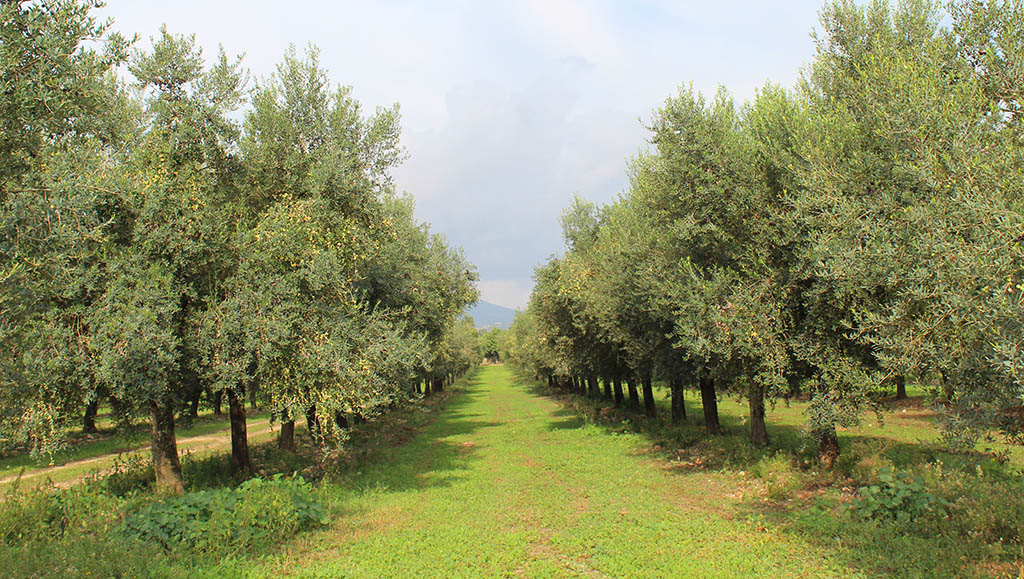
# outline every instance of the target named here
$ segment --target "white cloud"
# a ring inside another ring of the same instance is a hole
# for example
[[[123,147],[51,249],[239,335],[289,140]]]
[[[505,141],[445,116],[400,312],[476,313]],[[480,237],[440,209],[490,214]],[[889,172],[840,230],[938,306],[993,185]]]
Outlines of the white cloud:
[[[531,280],[481,280],[478,284],[481,295],[481,301],[487,302],[515,309],[525,309],[529,299],[533,284]]]
[[[210,57],[221,42],[229,54],[246,53],[246,63],[257,77],[269,74],[290,42],[301,48],[312,41],[322,49],[321,61],[335,82],[350,85],[367,110],[400,102],[409,160],[394,173],[397,185],[417,197],[417,215],[460,247],[479,268],[487,302],[524,306],[533,267],[562,248],[557,217],[575,192],[599,202],[609,201],[626,186],[626,160],[645,146],[646,130],[639,124],[681,84],[692,82],[695,89],[710,94],[723,83],[741,100],[751,97],[767,77],[789,86],[813,50],[809,36],[820,0],[779,3],[749,3],[736,0],[702,3],[667,0],[522,0],[500,3],[465,0],[381,0],[374,2],[312,0],[285,7],[268,1],[112,0],[99,14],[116,18],[115,29],[141,35],[143,49],[164,21],[176,33],[194,33]]]
[[[600,4],[586,0],[527,0],[528,13],[531,17],[531,24],[539,33],[545,45],[563,54],[582,57],[595,64],[616,64],[621,61],[622,56],[616,31],[607,18]]]

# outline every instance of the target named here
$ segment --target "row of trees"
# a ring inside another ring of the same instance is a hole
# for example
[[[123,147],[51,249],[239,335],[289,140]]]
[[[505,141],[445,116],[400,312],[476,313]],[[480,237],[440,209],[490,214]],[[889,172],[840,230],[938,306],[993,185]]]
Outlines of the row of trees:
[[[637,384],[643,390],[646,413],[654,415],[651,380],[661,378],[671,387],[673,419],[685,420],[685,388],[699,387],[708,432],[719,431],[716,396],[727,393],[749,400],[751,442],[766,444],[765,404],[782,397],[808,397],[807,421],[824,463],[833,464],[839,453],[835,427],[850,425],[886,392],[902,395],[907,378],[937,384],[935,396],[945,407],[945,431],[952,441],[969,445],[1007,409],[1024,402],[1024,135],[1021,117],[1024,52],[1024,9],[1018,1],[956,1],[942,9],[925,0],[861,4],[840,0],[823,7],[815,57],[793,91],[767,84],[753,101],[738,108],[723,90],[709,100],[685,87],[665,102],[649,123],[651,149],[630,163],[630,189],[604,208],[577,198],[561,217],[567,252],[538,268],[529,308],[518,316],[507,340],[510,361],[530,374],[597,392],[597,377],[606,380],[606,395],[622,401],[622,380],[638,405]]]
[[[303,56],[290,49],[274,73],[250,89],[247,72],[222,52],[208,64],[191,38],[160,32],[149,50],[140,50],[91,16],[92,1],[0,2],[0,407],[0,426],[5,443],[28,439],[44,449],[60,443],[70,420],[95,414],[98,400],[107,398],[123,424],[147,417],[152,427],[152,452],[157,485],[179,492],[183,484],[175,439],[175,415],[194,415],[203,397],[218,407],[226,397],[231,417],[234,467],[250,469],[245,433],[245,399],[269,408],[281,425],[281,446],[292,449],[295,418],[305,416],[310,431],[323,440],[351,416],[366,417],[416,394],[425,379],[428,394],[476,361],[475,330],[455,318],[476,299],[475,270],[461,253],[414,219],[412,199],[396,195],[388,172],[403,159],[398,106],[365,112],[347,87],[332,87],[312,47]]]

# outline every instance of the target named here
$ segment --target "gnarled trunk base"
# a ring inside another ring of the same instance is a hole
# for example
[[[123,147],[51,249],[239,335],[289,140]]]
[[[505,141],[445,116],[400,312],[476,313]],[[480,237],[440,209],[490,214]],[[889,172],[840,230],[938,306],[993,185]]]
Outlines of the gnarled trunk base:
[[[817,432],[818,448],[818,452],[819,460],[823,468],[831,470],[838,466],[840,452],[840,448],[837,434],[834,427],[823,430]]]
[[[653,391],[651,374],[645,374],[642,378],[642,387],[643,391],[645,415],[651,418],[655,418],[657,414]]]
[[[246,474],[251,473],[251,465],[247,439],[246,411],[244,401],[232,390],[228,390],[230,429],[232,453],[232,472]]]
[[[752,386],[749,395],[750,423],[750,439],[752,444],[758,446],[764,446],[768,444],[768,434],[766,429],[765,416],[764,390],[763,386]]]
[[[671,383],[671,402],[672,422],[675,424],[685,422],[687,418],[685,404],[684,389],[679,380],[674,378]]]
[[[709,434],[717,434],[722,431],[720,423],[717,406],[717,396],[713,378],[706,373],[702,373],[700,380],[701,397],[706,429]]]
[[[283,450],[290,452],[295,452],[295,437],[294,439],[295,423],[292,419],[281,423],[281,427],[278,439],[278,447]]]
[[[150,401],[151,436],[151,450],[155,475],[155,485],[158,492],[166,492],[174,494],[182,494],[184,487],[181,466],[176,444],[173,407],[159,404],[155,401]]]
[[[630,407],[635,409],[640,407],[639,395],[637,390],[635,380],[633,379],[629,379],[625,382],[627,383],[628,399],[628,403]]]
[[[621,379],[617,378],[613,380],[613,390],[614,402],[616,406],[621,406],[624,399],[624,395],[622,387],[622,383]]]
[[[86,408],[83,418],[83,426],[82,431],[86,434],[94,434],[99,432],[95,422],[95,419],[98,413],[99,398],[91,400]]]

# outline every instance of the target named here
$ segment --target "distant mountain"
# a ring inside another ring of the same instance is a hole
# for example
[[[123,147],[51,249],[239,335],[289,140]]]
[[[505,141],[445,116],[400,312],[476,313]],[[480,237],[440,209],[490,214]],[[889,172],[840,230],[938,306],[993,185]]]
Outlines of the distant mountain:
[[[481,301],[470,307],[466,313],[473,318],[475,327],[479,329],[485,329],[493,327],[509,328],[515,316],[515,310],[487,302]]]

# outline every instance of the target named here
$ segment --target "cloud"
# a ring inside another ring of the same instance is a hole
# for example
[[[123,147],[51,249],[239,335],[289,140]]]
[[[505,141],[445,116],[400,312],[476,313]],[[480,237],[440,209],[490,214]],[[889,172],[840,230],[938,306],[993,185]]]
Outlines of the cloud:
[[[479,282],[479,287],[482,301],[515,309],[525,309],[529,299],[533,283],[529,280],[488,280]]]
[[[809,35],[821,0],[799,0],[782,5],[731,0],[700,4],[670,0],[560,0],[523,0],[499,3],[458,0],[308,1],[287,9],[269,1],[111,0],[98,14],[115,17],[115,29],[142,35],[142,48],[165,21],[172,32],[193,32],[210,57],[221,42],[229,54],[246,53],[246,63],[257,77],[271,73],[290,42],[301,48],[311,41],[321,48],[321,61],[335,82],[350,85],[367,110],[399,102],[403,117],[403,139],[411,158],[394,172],[396,184],[417,198],[417,216],[464,250],[481,272],[481,287],[498,293],[490,301],[523,304],[533,267],[563,248],[557,218],[574,193],[603,204],[627,187],[626,161],[645,146],[646,132],[641,123],[680,85],[692,82],[695,89],[710,94],[722,83],[742,102],[768,79],[790,86],[814,50]]]
[[[555,2],[548,0],[528,0],[526,4],[531,24],[549,50],[563,54],[581,57],[592,63],[610,64],[619,62],[622,57],[618,38],[612,25],[608,22],[602,6],[596,2],[584,0],[563,0]]]
[[[483,279],[528,279],[534,265],[562,247],[557,218],[575,191],[607,201],[625,186],[625,160],[634,150],[644,131],[629,113],[594,107],[586,102],[585,95],[595,86],[594,67],[580,58],[563,58],[546,63],[529,82],[516,89],[484,81],[457,85],[447,96],[449,122],[439,130],[408,132],[405,140],[411,157],[396,173],[396,182],[417,197],[418,215],[464,248],[469,259],[478,265]]]

